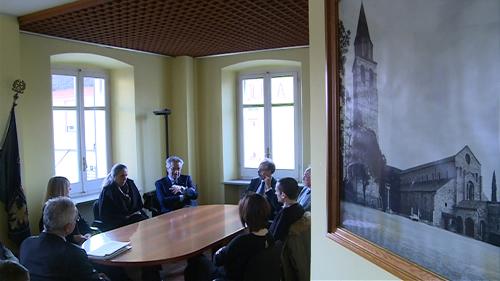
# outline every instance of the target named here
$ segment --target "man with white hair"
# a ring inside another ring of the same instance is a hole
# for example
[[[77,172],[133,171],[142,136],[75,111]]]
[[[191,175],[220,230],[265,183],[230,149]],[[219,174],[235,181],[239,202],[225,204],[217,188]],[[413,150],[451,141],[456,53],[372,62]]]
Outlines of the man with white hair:
[[[311,167],[309,167],[304,171],[303,178],[303,185],[304,185],[300,193],[297,201],[302,205],[305,211],[311,211]]]
[[[65,237],[72,232],[75,227],[78,212],[73,202],[68,197],[58,197],[49,200],[46,202],[43,213],[43,222],[45,229],[39,236],[32,236],[22,242],[20,252],[20,263],[29,270],[32,281],[44,281],[83,280],[87,281],[108,280],[105,276],[96,272],[93,268],[89,260],[85,251],[76,245],[67,242]]]
[[[161,213],[164,213],[179,209],[184,207],[196,205],[196,200],[198,196],[198,193],[192,181],[191,176],[180,174],[184,163],[180,157],[176,156],[171,156],[166,159],[166,165],[167,175],[155,182],[157,196],[161,209]]]

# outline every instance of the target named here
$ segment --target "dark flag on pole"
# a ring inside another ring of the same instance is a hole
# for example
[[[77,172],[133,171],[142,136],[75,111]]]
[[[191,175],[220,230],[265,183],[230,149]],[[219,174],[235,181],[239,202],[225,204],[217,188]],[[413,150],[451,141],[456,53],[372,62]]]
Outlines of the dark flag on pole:
[[[29,227],[27,205],[26,198],[21,183],[21,176],[19,150],[14,105],[11,109],[8,126],[0,152],[0,199],[5,205],[5,209],[7,213],[8,227],[8,237],[19,246],[23,240],[31,235]]]

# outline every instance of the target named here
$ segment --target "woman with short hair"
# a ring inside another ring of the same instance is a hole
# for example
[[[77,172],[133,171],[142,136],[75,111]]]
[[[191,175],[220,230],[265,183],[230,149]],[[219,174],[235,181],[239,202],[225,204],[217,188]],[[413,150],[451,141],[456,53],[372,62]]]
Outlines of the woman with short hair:
[[[232,240],[228,245],[223,247],[216,252],[214,256],[214,264],[211,264],[206,257],[200,256],[190,259],[185,272],[185,280],[209,280],[222,278],[224,280],[246,280],[249,276],[244,275],[251,271],[256,272],[258,271],[265,275],[270,272],[280,271],[280,264],[279,257],[271,263],[266,264],[265,268],[261,268],[251,263],[252,259],[266,249],[271,249],[275,243],[273,238],[267,228],[268,218],[271,211],[271,207],[265,197],[256,193],[252,193],[244,196],[239,203],[239,212],[242,225],[247,228],[245,232]],[[273,276],[268,276],[267,280],[273,280]]]

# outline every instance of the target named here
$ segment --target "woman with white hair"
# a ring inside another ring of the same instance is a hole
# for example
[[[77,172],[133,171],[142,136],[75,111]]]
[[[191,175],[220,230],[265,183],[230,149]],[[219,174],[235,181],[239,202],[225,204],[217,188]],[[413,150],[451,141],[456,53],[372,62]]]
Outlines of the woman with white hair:
[[[112,229],[140,221],[148,218],[142,209],[143,205],[142,199],[138,189],[135,184],[134,181],[128,178],[128,168],[123,164],[115,164],[108,175],[103,182],[103,187],[99,199],[99,214],[101,219],[108,229]]]

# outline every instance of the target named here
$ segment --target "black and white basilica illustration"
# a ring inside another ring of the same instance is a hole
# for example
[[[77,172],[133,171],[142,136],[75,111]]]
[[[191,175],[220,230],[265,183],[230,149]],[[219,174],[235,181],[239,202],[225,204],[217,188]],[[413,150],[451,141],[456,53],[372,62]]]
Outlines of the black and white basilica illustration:
[[[493,245],[493,253],[500,245],[500,203],[497,196],[496,170],[486,173],[482,169],[482,159],[477,156],[473,146],[465,141],[450,155],[435,155],[435,160],[405,167],[392,164],[393,160],[382,147],[381,142],[392,143],[399,141],[397,132],[392,124],[380,123],[381,99],[386,93],[380,90],[379,79],[379,67],[388,61],[378,61],[374,54],[376,40],[371,36],[364,5],[361,3],[351,47],[351,31],[341,22],[340,54],[343,65],[340,71],[341,87],[341,123],[343,174],[342,198],[346,215],[343,219],[345,227],[371,240],[384,239],[381,235],[368,234],[378,228],[374,222],[380,220],[396,220],[407,226],[419,226],[412,235],[419,236],[418,228],[427,229],[424,225],[437,227],[442,240],[455,239],[469,243],[465,239],[470,238]],[[415,141],[407,144],[407,149],[393,149],[392,155],[398,155],[402,160],[409,151],[416,151],[439,146]],[[439,273],[453,279],[460,275],[451,269],[449,275],[447,270],[433,269]],[[352,211],[355,206],[372,209],[384,214],[366,212]],[[381,132],[381,125],[391,128],[391,139],[387,141],[388,135]],[[479,273],[467,278],[482,278],[492,276]],[[403,110],[395,103],[391,112]],[[441,126],[440,136],[445,134],[446,126]],[[497,157],[494,161],[498,164],[498,154],[494,153],[487,157]],[[442,122],[458,122],[453,117]],[[385,84],[389,82],[392,77],[384,77]],[[436,100],[428,103],[439,103],[439,98],[436,94]],[[349,54],[352,64],[346,62]],[[462,133],[469,134],[475,133],[470,130]],[[348,70],[351,78],[346,80]],[[410,93],[418,96],[418,91]],[[383,245],[384,241],[374,241]],[[396,229],[394,235],[400,235]],[[498,254],[494,255],[494,259],[498,259]],[[388,217],[380,219],[380,215]]]

